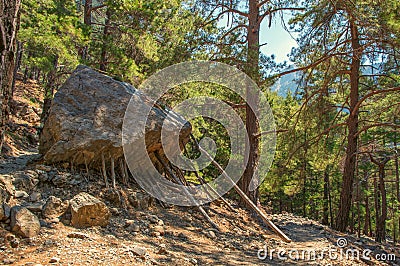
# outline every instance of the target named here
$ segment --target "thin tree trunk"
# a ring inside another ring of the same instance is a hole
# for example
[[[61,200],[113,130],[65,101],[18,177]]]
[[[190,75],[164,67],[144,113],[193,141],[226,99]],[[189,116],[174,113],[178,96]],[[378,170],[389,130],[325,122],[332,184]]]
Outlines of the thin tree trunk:
[[[368,193],[369,187],[368,180],[367,175],[368,177],[368,173],[365,170],[364,175],[366,184],[365,187],[365,192],[366,190],[365,197],[365,220],[363,233],[366,235],[371,236],[371,226],[370,228],[371,222],[370,212],[369,201],[369,197]]]
[[[0,32],[1,36],[0,43],[0,51],[1,55],[0,66],[0,154],[2,149],[5,135],[6,126],[9,116],[9,103],[12,92],[12,84],[15,59],[16,41],[16,37],[19,27],[19,19],[21,0],[0,0]]]
[[[379,192],[376,194],[380,194],[381,202],[381,206],[379,206],[379,196],[378,196],[378,201],[376,213],[377,213],[376,220],[376,230],[375,241],[380,242],[385,241],[386,237],[386,230],[387,208],[387,201],[385,185],[384,181],[385,175],[385,165],[390,159],[386,157],[381,160],[375,159],[370,153],[370,158],[372,162],[378,166],[379,172],[379,187],[375,189]]]
[[[374,192],[375,210],[375,236],[376,238],[378,225],[380,214],[380,199],[377,181],[377,177],[374,177]]]
[[[348,135],[347,140],[346,155],[343,175],[338,214],[337,214],[335,226],[338,231],[345,232],[348,225],[349,215],[351,207],[353,185],[355,173],[357,147],[358,117],[358,110],[356,110],[359,97],[359,75],[362,53],[362,49],[360,44],[358,28],[350,14],[350,27],[351,35],[352,55],[352,59],[350,73],[350,113],[347,122]]]
[[[90,26],[91,26],[92,22],[92,0],[85,0],[84,11],[84,24]]]
[[[396,184],[396,193],[397,201],[400,202],[400,179],[399,168],[399,164],[398,155],[396,155],[394,159],[395,165]],[[397,149],[397,131],[395,131],[394,134],[394,148]],[[395,120],[394,122],[396,122],[396,117]]]
[[[258,107],[258,101],[257,96],[252,93],[251,89],[247,89],[246,98],[247,96],[246,115],[246,128],[249,138],[249,142],[245,152],[249,155],[246,169],[238,184],[240,188],[251,200],[251,201],[257,205],[259,200],[258,184],[254,184],[256,188],[252,191],[250,191],[250,184],[255,174],[257,163],[259,156],[259,139],[255,136],[258,132],[258,123],[257,118],[251,107]],[[247,32],[247,68],[246,70],[247,74],[257,82],[259,81],[259,30],[260,26],[258,21],[259,17],[259,9],[257,0],[249,0],[249,9],[248,18],[249,22]],[[248,204],[247,203],[241,199],[239,203],[243,206]],[[258,178],[254,179],[258,181]]]
[[[15,64],[13,74],[13,78],[11,92],[11,97],[13,97],[15,89],[16,80],[17,78],[17,74],[21,64],[23,49],[23,43],[19,41],[17,41],[17,48]]]
[[[111,10],[109,9],[108,8],[106,12],[106,16],[105,25],[103,31],[103,41],[100,60],[100,65],[99,67],[101,71],[106,71],[107,69],[107,60],[108,46],[110,30],[111,22],[110,20],[111,16]]]
[[[323,215],[322,224],[327,225],[329,224],[329,208],[328,204],[329,196],[329,178],[328,165],[325,169],[324,174],[324,185],[323,204]]]
[[[53,69],[48,73],[47,78],[47,83],[45,86],[45,92],[43,105],[41,117],[41,125],[43,126],[45,122],[47,119],[51,105],[54,94],[55,85],[57,73],[58,61],[58,55],[56,55],[53,62]]]

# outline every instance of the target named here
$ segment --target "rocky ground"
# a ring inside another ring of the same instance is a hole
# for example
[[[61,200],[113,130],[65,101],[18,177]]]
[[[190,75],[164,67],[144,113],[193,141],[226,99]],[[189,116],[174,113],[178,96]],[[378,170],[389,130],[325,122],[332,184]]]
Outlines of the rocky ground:
[[[173,206],[162,206],[137,187],[132,180],[129,186],[118,185],[116,189],[107,189],[98,172],[73,169],[68,165],[43,165],[37,152],[37,132],[40,109],[40,87],[34,83],[24,84],[18,83],[12,119],[7,137],[6,153],[0,160],[0,200],[7,203],[0,207],[0,264],[29,265],[218,265],[400,265],[400,248],[391,244],[379,244],[366,237],[359,239],[352,235],[344,235],[323,226],[317,222],[287,213],[270,215],[271,220],[276,224],[292,239],[291,243],[283,242],[249,212],[236,206],[235,202],[231,201],[238,213],[230,212],[219,200],[204,208],[222,230],[216,232],[196,209]],[[346,254],[360,252],[359,258],[354,259]],[[306,255],[315,250],[316,259]]]

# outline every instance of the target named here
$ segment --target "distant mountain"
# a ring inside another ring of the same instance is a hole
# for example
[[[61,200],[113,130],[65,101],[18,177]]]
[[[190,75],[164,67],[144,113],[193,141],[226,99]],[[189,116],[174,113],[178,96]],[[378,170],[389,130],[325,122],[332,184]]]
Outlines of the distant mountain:
[[[273,86],[272,85],[271,91],[277,91],[278,93],[278,95],[285,96],[287,95],[290,90],[293,94],[295,92],[297,88],[297,84],[295,81],[296,77],[298,77],[298,74],[294,73],[290,73],[290,74],[285,75],[280,78],[276,82]]]

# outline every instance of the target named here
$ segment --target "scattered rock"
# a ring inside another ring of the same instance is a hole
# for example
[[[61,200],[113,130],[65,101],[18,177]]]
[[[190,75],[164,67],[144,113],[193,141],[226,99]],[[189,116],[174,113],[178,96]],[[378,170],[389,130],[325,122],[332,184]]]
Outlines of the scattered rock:
[[[41,193],[35,191],[33,192],[29,195],[29,201],[31,202],[35,202],[40,201],[42,196],[41,197]]]
[[[25,170],[27,171],[18,171],[14,173],[14,175],[13,184],[17,190],[30,191],[39,183],[38,175],[35,171],[29,170]]]
[[[15,198],[28,198],[29,196],[29,194],[27,192],[23,191],[16,191],[15,194]]]
[[[38,172],[38,177],[39,181],[43,183],[49,181],[50,177],[49,179],[49,174],[47,172],[40,170],[36,170],[37,174]]]
[[[43,171],[48,172],[52,170],[52,167],[51,166],[41,165],[36,165],[36,169],[39,170]]]
[[[60,260],[60,258],[56,257],[52,257],[49,262],[50,263],[58,263]]]
[[[165,255],[169,253],[166,248],[166,245],[165,244],[161,244],[160,243],[159,248],[157,252],[157,254],[164,255]]]
[[[39,234],[40,230],[40,223],[38,217],[36,216],[26,208],[25,208],[17,206],[11,209],[11,222],[10,226],[12,231],[21,236],[26,238],[30,238],[35,236]]]
[[[140,230],[140,226],[136,224],[131,224],[128,228],[127,226],[127,230],[131,232],[139,232]]]
[[[10,213],[11,207],[6,203],[2,203],[4,204],[0,204],[0,221],[2,221],[6,220],[10,217]]]
[[[51,181],[54,185],[55,186],[60,188],[64,187],[69,184],[69,180],[71,176],[71,174],[69,173],[58,173],[60,174],[56,174],[51,180]]]
[[[11,247],[14,248],[18,248],[19,244],[19,243],[18,239],[15,238],[9,241]]]
[[[9,177],[8,179],[6,175],[2,175],[4,176],[0,176],[0,204],[3,203],[8,203],[11,198],[15,193],[15,189],[11,182]]]
[[[205,232],[207,233],[206,234],[209,238],[214,239],[216,238],[216,235],[214,231],[213,230],[209,230]]]
[[[163,226],[160,226],[158,225],[153,227],[153,232],[158,232],[162,237],[165,233],[165,231]]]
[[[115,208],[110,208],[110,211],[113,216],[119,216],[121,213],[119,209],[114,207]]]
[[[161,235],[161,233],[160,232],[152,231],[150,234],[150,236],[156,237],[160,237]]]
[[[67,201],[63,201],[59,198],[52,196],[50,196],[47,201],[43,208],[42,214],[44,218],[50,219],[57,218],[63,215],[67,210],[69,206],[69,202]]]
[[[68,233],[67,237],[72,238],[85,239],[90,237],[82,233],[76,232],[74,232],[69,234]]]
[[[134,246],[131,250],[131,251],[134,255],[138,256],[143,259],[145,259],[148,254],[147,249],[144,247],[138,246]]]
[[[138,192],[132,192],[128,197],[128,199],[132,206],[133,207],[138,210],[147,210],[153,203],[153,198],[149,195],[144,193]]]
[[[109,222],[110,216],[110,212],[105,204],[101,201],[87,193],[83,192],[77,195],[70,201],[71,211],[71,225],[77,228],[81,228],[93,226],[106,226]]]
[[[160,219],[155,215],[149,215],[147,218],[149,222],[151,222],[153,224],[158,224],[158,222]]]
[[[43,203],[37,202],[33,202],[35,203],[28,203],[23,205],[23,207],[24,207],[31,211],[32,212],[38,213],[42,212],[43,208]]]

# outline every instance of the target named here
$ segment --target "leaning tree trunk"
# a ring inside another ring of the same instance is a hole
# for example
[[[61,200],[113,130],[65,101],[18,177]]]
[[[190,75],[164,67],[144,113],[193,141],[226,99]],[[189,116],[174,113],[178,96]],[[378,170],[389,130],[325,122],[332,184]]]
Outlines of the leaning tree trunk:
[[[1,152],[4,140],[6,123],[7,123],[9,114],[9,102],[12,91],[12,84],[15,59],[16,37],[19,26],[19,11],[21,3],[21,0],[0,0],[0,31],[1,35],[0,48],[1,55],[0,68],[0,106],[1,110],[0,119],[0,152]]]
[[[245,152],[248,152],[248,159],[247,166],[243,175],[239,182],[240,189],[251,199],[253,203],[258,204],[259,196],[258,187],[251,191],[250,190],[250,184],[254,174],[259,156],[259,141],[256,136],[259,126],[256,115],[250,106],[254,107],[258,106],[258,101],[257,96],[253,94],[251,89],[248,89],[246,95],[247,99],[246,112],[246,128],[249,138],[249,142]],[[249,0],[249,15],[248,13],[249,22],[247,32],[247,60],[246,71],[249,76],[257,81],[259,78],[259,30],[260,26],[258,21],[259,15],[258,0]],[[239,202],[243,206],[247,204],[244,201]]]
[[[350,14],[351,47],[352,45],[352,58],[350,74],[350,113],[347,122],[347,127],[348,131],[347,140],[346,155],[344,167],[344,171],[342,179],[342,183],[338,214],[337,214],[335,226],[338,231],[345,232],[348,224],[352,198],[352,192],[354,180],[356,164],[357,143],[358,121],[358,112],[357,105],[359,98],[359,75],[362,53],[362,49],[360,44],[358,28],[353,18]]]

